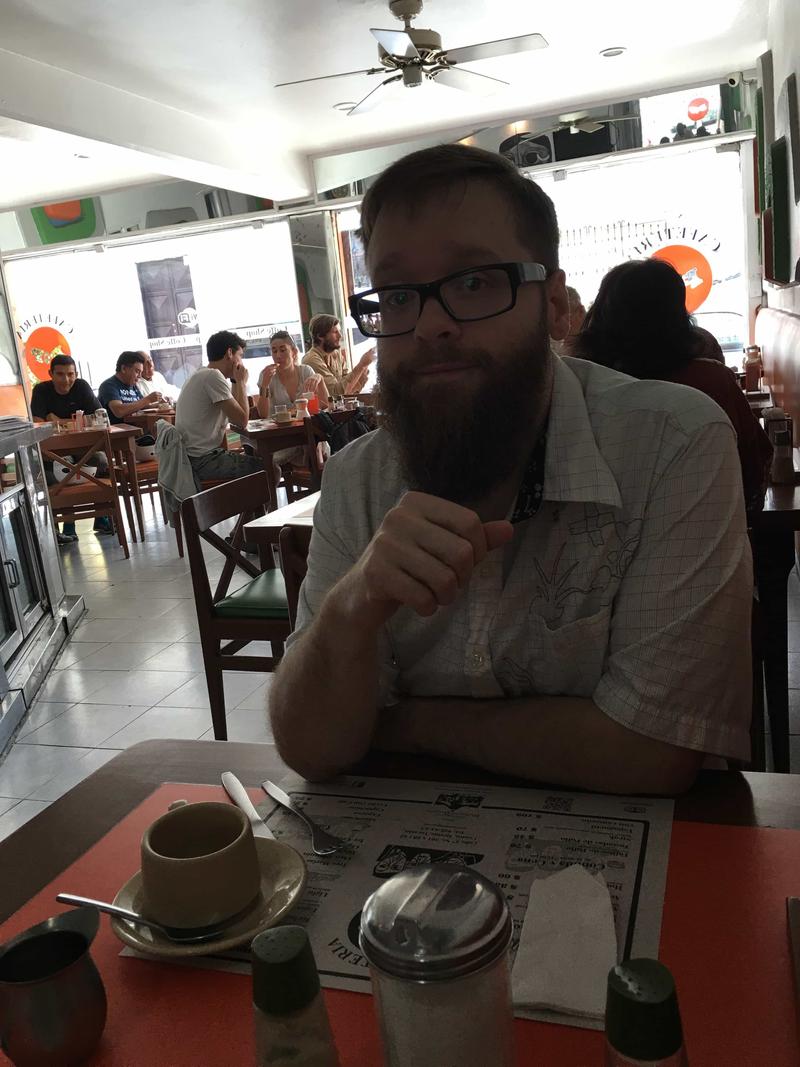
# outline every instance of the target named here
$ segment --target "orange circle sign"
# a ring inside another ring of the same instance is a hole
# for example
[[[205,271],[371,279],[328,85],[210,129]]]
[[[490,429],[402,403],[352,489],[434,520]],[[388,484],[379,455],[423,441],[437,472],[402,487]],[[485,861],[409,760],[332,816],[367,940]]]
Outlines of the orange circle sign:
[[[709,111],[709,101],[704,98],[695,98],[689,103],[687,111],[689,119],[693,121],[697,121],[701,120],[707,116]]]
[[[682,277],[686,288],[686,308],[690,314],[697,310],[705,301],[711,291],[712,281],[712,270],[707,258],[697,249],[687,245],[668,245],[654,252],[652,258],[666,261],[672,265]]]
[[[68,341],[57,329],[47,326],[42,326],[33,330],[26,340],[24,346],[24,355],[29,372],[37,381],[45,381],[49,379],[49,367],[51,359],[58,354],[71,355],[70,348]]]

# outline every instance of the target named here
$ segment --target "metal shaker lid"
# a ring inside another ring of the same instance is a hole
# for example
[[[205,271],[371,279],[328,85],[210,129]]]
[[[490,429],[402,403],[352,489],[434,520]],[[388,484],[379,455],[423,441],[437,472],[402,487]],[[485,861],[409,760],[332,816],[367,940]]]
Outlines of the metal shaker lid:
[[[473,870],[453,865],[413,866],[388,880],[369,897],[362,912],[360,934],[361,948],[370,963],[388,974],[414,981],[438,981],[460,977],[477,971],[494,961],[506,951],[511,939],[512,923],[505,899],[493,883]]]

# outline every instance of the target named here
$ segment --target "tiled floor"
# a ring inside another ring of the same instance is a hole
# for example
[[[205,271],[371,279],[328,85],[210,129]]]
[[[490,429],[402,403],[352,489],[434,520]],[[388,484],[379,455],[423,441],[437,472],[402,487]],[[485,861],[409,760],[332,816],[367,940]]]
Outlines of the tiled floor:
[[[178,558],[173,534],[150,516],[145,544],[131,545],[131,559],[126,561],[114,540],[94,536],[88,523],[79,524],[80,543],[61,550],[68,592],[83,592],[89,612],[64,648],[7,758],[0,766],[0,841],[128,745],[152,738],[194,739],[213,736],[188,564]],[[271,742],[264,709],[270,675],[227,672],[225,682],[230,740]],[[800,772],[800,584],[795,574],[790,580],[789,623],[792,770]]]
[[[147,542],[131,546],[131,559],[126,561],[116,541],[92,534],[90,521],[78,524],[80,542],[61,550],[67,590],[84,594],[89,611],[64,648],[5,761],[0,766],[0,839],[4,838],[124,748],[153,737],[195,739],[213,736],[188,563],[178,558],[173,533],[154,518],[146,502]],[[230,739],[270,742],[265,712],[268,674],[226,672],[225,683]],[[212,563],[211,574],[219,573],[220,564]],[[258,650],[268,655],[268,644]]]

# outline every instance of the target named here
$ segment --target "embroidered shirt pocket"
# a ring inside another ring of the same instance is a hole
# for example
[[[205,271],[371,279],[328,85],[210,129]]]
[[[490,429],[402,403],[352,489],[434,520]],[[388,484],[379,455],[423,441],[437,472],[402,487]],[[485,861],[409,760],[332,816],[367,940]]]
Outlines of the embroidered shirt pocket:
[[[609,644],[611,609],[609,604],[594,614],[551,628],[541,616],[529,615],[526,627],[500,649],[493,650],[494,674],[508,697],[539,694],[591,697],[601,676]]]

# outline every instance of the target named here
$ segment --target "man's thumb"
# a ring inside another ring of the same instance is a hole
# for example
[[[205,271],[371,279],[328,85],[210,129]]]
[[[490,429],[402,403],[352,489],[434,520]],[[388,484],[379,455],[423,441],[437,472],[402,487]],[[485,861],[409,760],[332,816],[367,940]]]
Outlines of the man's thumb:
[[[483,528],[486,539],[487,548],[488,552],[512,541],[514,531],[511,523],[507,521],[504,520],[500,521],[494,521],[483,524]]]

